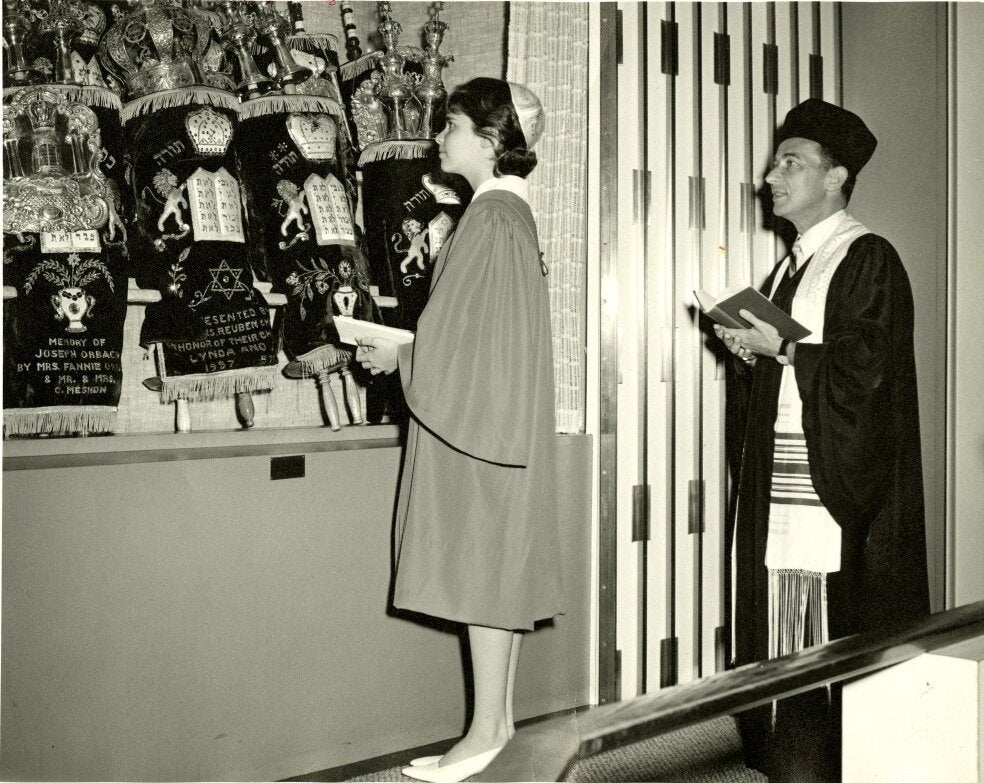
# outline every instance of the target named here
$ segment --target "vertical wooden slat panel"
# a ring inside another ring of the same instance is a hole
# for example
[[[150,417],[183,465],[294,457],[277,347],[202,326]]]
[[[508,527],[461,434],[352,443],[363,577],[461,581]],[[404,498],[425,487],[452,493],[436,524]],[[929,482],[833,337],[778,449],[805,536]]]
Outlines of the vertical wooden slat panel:
[[[788,110],[797,103],[798,85],[794,76],[796,72],[796,38],[790,35],[795,14],[797,14],[796,3],[780,2],[775,4],[776,43],[778,52],[778,92],[776,98],[776,123],[780,125]]]
[[[668,102],[668,77],[663,73],[661,27],[666,17],[666,6],[661,3],[647,3],[646,7],[648,46],[653,55],[647,60],[647,139],[649,187],[649,209],[647,232],[650,262],[646,270],[650,312],[648,321],[650,347],[648,412],[650,424],[648,434],[650,490],[649,592],[647,623],[647,690],[656,690],[660,685],[662,640],[672,637],[671,609],[667,596],[667,573],[672,564],[672,553],[667,546],[669,518],[666,511],[672,491],[666,479],[669,464],[668,449],[671,428],[667,416],[672,397],[671,370],[672,356],[665,355],[668,344],[664,337],[672,327],[672,294],[666,288],[667,268],[673,264],[668,248],[672,247],[672,217],[673,203],[667,193],[669,136],[666,109]]]
[[[634,521],[644,533],[640,536],[633,535],[636,550],[639,599],[637,609],[637,655],[636,692],[641,695],[648,691],[648,661],[649,657],[648,620],[649,586],[648,580],[649,494],[648,437],[649,421],[648,398],[648,358],[649,354],[648,303],[649,290],[647,273],[650,263],[647,226],[648,218],[648,141],[646,130],[648,103],[648,57],[646,8],[638,9],[636,24],[639,56],[638,68],[640,91],[639,120],[641,124],[639,173],[636,198],[639,216],[635,228],[640,244],[640,263],[636,272],[638,283],[637,299],[639,304],[638,345],[638,402],[639,418],[637,451],[639,460],[637,494],[644,499],[639,508],[633,508]]]
[[[763,215],[759,192],[771,153],[770,145],[773,131],[773,126],[770,114],[771,97],[763,90],[764,57],[764,44],[769,43],[769,3],[749,3],[747,24],[750,28],[747,37],[751,58],[751,77],[748,86],[752,93],[747,104],[750,115],[745,119],[750,128],[750,141],[747,152],[749,156],[746,169],[747,185],[754,195],[749,206],[751,211],[750,252],[750,262],[751,282],[758,285],[772,265],[771,235],[763,230]]]
[[[617,317],[618,295],[616,275],[617,251],[617,180],[618,136],[616,123],[600,122],[600,178],[599,285],[601,302],[599,310],[599,498],[598,698],[601,705],[620,700],[616,623],[618,609],[617,582],[617,339]],[[617,69],[616,60],[617,16],[616,2],[601,3],[599,117],[618,117]]]
[[[618,498],[631,506],[632,485],[648,485],[650,540],[633,550],[623,545],[618,554],[625,570],[619,582],[631,607],[620,612],[618,637],[625,673],[632,672],[637,692],[709,674],[722,659],[714,644],[730,621],[724,581],[726,504],[729,480],[724,455],[724,384],[691,308],[694,286],[717,290],[738,281],[760,284],[780,254],[774,234],[764,226],[760,191],[771,160],[773,132],[789,108],[809,95],[809,56],[822,53],[824,67],[834,62],[837,15],[814,4],[764,3],[675,4],[624,4],[627,37],[623,45],[627,60],[635,58],[645,86],[634,85],[625,69],[619,74],[619,126],[639,129],[641,143],[620,151],[625,187],[635,186],[635,198],[619,204],[632,219],[622,227],[638,239],[622,242],[624,268],[618,282],[623,296],[619,318],[633,320],[632,333],[620,332],[621,381],[627,387],[618,400],[635,408],[632,433],[625,421],[619,430],[619,471],[630,470]],[[690,497],[700,501],[703,517],[691,515]],[[824,89],[837,83],[837,73],[823,73]],[[643,105],[625,106],[626,97]],[[624,681],[622,695],[634,689]],[[627,250],[639,258],[624,259]]]
[[[800,102],[800,84],[799,53],[800,49],[799,32],[799,3],[794,1],[779,3],[781,10],[777,9],[777,18],[778,29],[782,31],[781,35],[787,44],[788,58],[788,69],[781,66],[781,72],[786,75],[789,99],[786,109]],[[783,23],[778,21],[783,18],[787,21]]]
[[[619,141],[618,172],[618,252],[617,275],[619,294],[618,315],[619,319],[618,338],[619,368],[618,379],[618,442],[617,469],[621,478],[618,484],[618,589],[620,596],[616,635],[621,663],[621,699],[637,695],[640,662],[639,609],[646,600],[639,581],[639,544],[632,541],[633,488],[639,481],[640,457],[640,428],[644,423],[644,411],[640,409],[640,394],[644,379],[640,375],[640,326],[644,320],[639,293],[639,277],[643,250],[638,219],[644,132],[642,75],[639,71],[642,47],[638,3],[620,3],[622,61],[618,68],[618,127]]]
[[[701,379],[703,394],[701,409],[702,430],[698,448],[702,456],[701,477],[703,481],[703,528],[700,558],[701,575],[700,624],[701,641],[698,661],[701,677],[716,671],[718,629],[723,625],[723,534],[724,517],[720,507],[723,490],[723,411],[724,395],[723,372],[719,377],[716,357],[706,346],[709,337],[698,328],[700,323],[695,311],[694,329],[701,361]],[[717,83],[720,65],[715,56],[715,42],[720,31],[720,4],[704,3],[701,28],[702,56],[702,131],[705,226],[702,238],[702,255],[697,284],[708,290],[717,291],[723,288],[725,256],[721,249],[726,242],[725,159],[727,128],[723,121],[722,92],[728,88]]]
[[[838,3],[820,3],[818,12],[820,31],[820,49],[823,59],[823,99],[830,102],[839,104],[841,100],[838,67],[839,61],[837,35],[839,8]]]
[[[678,83],[680,63],[678,56],[679,27],[676,18],[676,3],[668,2],[661,23],[662,64],[663,78],[666,85],[665,122],[666,129],[664,186],[667,208],[665,219],[663,292],[665,321],[662,344],[664,363],[671,367],[666,399],[666,445],[664,478],[667,491],[665,513],[666,568],[664,578],[667,613],[667,636],[661,650],[660,685],[664,687],[678,681],[677,549],[678,531],[676,520],[679,495],[677,465],[677,374],[676,303],[676,275],[678,244],[678,169]]]
[[[799,90],[798,103],[810,97],[810,56],[813,51],[814,39],[813,31],[814,25],[814,17],[811,3],[794,2],[797,11],[798,23],[798,56]]]
[[[691,546],[694,566],[693,584],[694,598],[692,613],[693,621],[693,635],[694,677],[702,677],[704,648],[707,637],[704,626],[705,587],[711,575],[705,573],[704,551],[706,542],[705,505],[706,482],[704,461],[705,429],[704,409],[706,398],[704,372],[706,361],[703,335],[699,329],[699,321],[695,317],[685,321],[688,331],[688,351],[694,364],[693,370],[695,415],[691,430],[694,454],[691,469],[689,509]],[[691,93],[693,97],[693,132],[694,145],[692,157],[693,209],[691,219],[690,288],[682,293],[682,302],[688,302],[691,290],[704,287],[705,240],[708,220],[705,187],[709,169],[705,160],[710,155],[713,159],[716,126],[707,121],[713,118],[713,113],[705,119],[705,93],[709,92],[706,86],[713,86],[713,72],[704,53],[713,51],[705,47],[704,30],[708,26],[703,4],[693,4],[691,8],[692,72]]]
[[[695,423],[698,418],[698,388],[696,383],[690,313],[685,307],[691,301],[694,259],[699,252],[698,240],[691,228],[690,210],[682,207],[691,203],[691,179],[700,143],[696,121],[694,91],[694,8],[692,3],[680,3],[675,6],[681,52],[676,93],[676,142],[678,174],[676,178],[675,197],[677,201],[675,272],[674,279],[674,315],[678,365],[674,383],[676,436],[673,457],[676,463],[675,476],[676,501],[674,510],[676,571],[675,587],[676,633],[678,640],[678,682],[688,682],[696,677],[695,644],[695,616],[699,586],[694,537],[689,533],[689,482],[693,479],[696,460]]]

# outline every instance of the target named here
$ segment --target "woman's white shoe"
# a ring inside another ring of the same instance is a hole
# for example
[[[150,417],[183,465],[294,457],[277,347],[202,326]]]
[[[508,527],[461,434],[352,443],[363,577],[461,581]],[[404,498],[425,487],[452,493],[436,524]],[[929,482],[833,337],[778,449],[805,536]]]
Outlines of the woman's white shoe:
[[[499,747],[486,752],[469,757],[457,762],[441,766],[436,762],[423,766],[408,766],[401,771],[403,775],[430,783],[460,783],[466,779],[483,771],[494,759],[503,748]]]
[[[413,759],[410,761],[410,765],[414,767],[426,766],[434,763],[438,763],[443,756],[444,755],[431,755],[429,756],[424,756]]]

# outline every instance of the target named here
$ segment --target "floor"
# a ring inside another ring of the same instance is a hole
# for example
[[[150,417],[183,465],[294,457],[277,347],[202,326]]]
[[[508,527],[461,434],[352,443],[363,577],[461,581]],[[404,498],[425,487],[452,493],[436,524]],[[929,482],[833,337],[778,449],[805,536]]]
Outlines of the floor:
[[[661,781],[665,783],[768,783],[764,776],[745,767],[742,760],[741,743],[733,719],[725,717],[659,736],[573,763],[565,779],[578,783],[604,783],[608,781]],[[399,772],[413,757],[443,753],[454,743],[455,738],[444,741],[290,779],[297,781],[411,781]],[[522,726],[544,718],[518,724]]]

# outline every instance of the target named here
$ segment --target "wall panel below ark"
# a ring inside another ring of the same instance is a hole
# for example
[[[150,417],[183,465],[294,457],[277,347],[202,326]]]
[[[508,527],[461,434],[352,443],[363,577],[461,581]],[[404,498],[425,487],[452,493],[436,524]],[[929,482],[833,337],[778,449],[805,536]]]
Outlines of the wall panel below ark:
[[[464,726],[465,700],[459,636],[388,611],[393,509],[400,459],[395,427],[354,428],[361,445],[319,427],[263,432],[191,433],[177,440],[171,435],[5,442],[3,491],[1,779],[33,780],[278,780],[458,736]],[[566,613],[526,639],[518,676],[516,714],[518,720],[588,703],[591,438],[561,435],[558,467],[567,594]],[[286,468],[303,466],[303,476],[272,481],[275,457],[291,456]]]

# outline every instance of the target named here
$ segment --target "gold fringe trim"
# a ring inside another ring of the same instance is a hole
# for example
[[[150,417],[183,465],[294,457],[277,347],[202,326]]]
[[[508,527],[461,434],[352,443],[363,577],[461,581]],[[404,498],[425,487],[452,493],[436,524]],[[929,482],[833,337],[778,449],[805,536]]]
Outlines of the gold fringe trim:
[[[301,112],[325,113],[334,116],[344,123],[345,119],[344,109],[336,100],[323,96],[300,94],[266,95],[242,103],[239,108],[239,119],[243,121],[276,113]]]
[[[434,149],[436,142],[429,139],[421,139],[419,140],[392,140],[373,143],[363,150],[358,161],[359,166],[378,161],[391,159],[408,160],[427,157]]]
[[[287,42],[290,48],[314,54],[319,54],[319,50],[329,49],[336,52],[338,51],[338,38],[334,34],[326,33],[313,33],[305,32],[290,35]]]
[[[348,365],[354,355],[348,350],[330,344],[310,351],[303,355],[297,357],[297,362],[301,367],[304,373],[303,377],[312,377],[317,376],[324,371],[337,371]]]
[[[36,88],[42,87],[65,95],[69,101],[82,103],[91,108],[93,107],[106,108],[121,111],[123,105],[119,95],[108,88],[94,85],[46,84],[32,86]],[[19,87],[9,88],[3,89],[3,98],[6,99],[24,89],[30,89],[30,87]]]
[[[371,52],[355,60],[341,64],[340,68],[341,80],[347,81],[360,75],[373,68],[379,59],[379,53],[375,52]]]
[[[178,376],[162,376],[161,403],[169,403],[183,398],[192,401],[197,401],[228,397],[237,393],[259,391],[270,391],[276,384],[276,365],[262,367],[252,367],[207,374],[203,373]]]
[[[151,94],[130,101],[122,107],[121,119],[124,124],[138,116],[149,114],[165,109],[188,105],[209,105],[238,112],[240,104],[236,96],[228,91],[205,86],[183,87]]]
[[[318,54],[320,50],[329,49],[337,52],[337,36],[329,33],[306,33],[292,34],[288,37],[287,42],[289,48],[314,54]],[[262,55],[271,48],[258,38],[251,46],[251,55]]]
[[[3,426],[4,436],[70,435],[83,433],[87,434],[108,433],[115,431],[118,408],[111,406],[53,406],[37,408],[13,408],[3,409]]]

